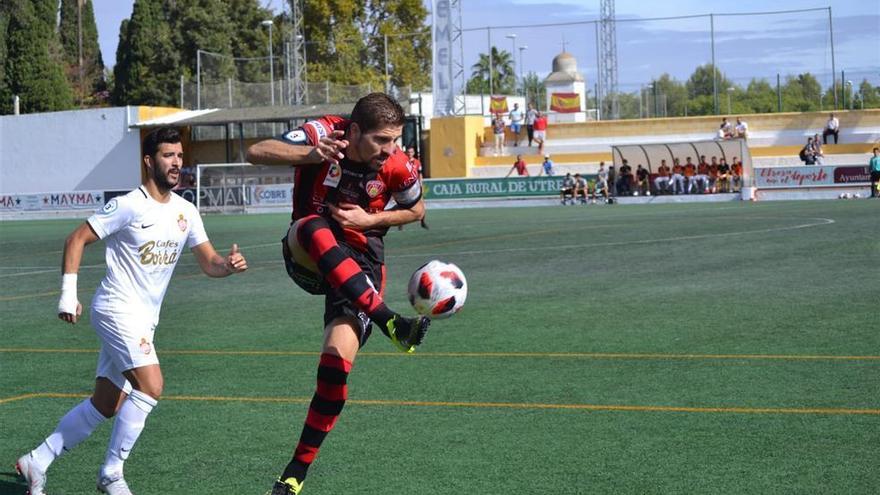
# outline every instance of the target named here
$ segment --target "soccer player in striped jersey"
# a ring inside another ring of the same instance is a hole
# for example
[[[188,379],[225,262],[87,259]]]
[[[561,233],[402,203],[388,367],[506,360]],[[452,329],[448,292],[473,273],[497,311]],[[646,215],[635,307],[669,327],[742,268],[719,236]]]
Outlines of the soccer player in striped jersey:
[[[389,227],[417,221],[424,216],[421,184],[407,157],[395,142],[401,137],[405,115],[400,105],[386,94],[374,93],[359,99],[349,119],[329,115],[310,122],[276,139],[262,141],[248,148],[248,160],[253,163],[295,166],[292,224],[281,244],[288,273],[295,282],[311,294],[325,294],[324,341],[318,366],[316,389],[293,457],[273,486],[271,495],[299,494],[308,471],[328,433],[333,429],[347,399],[347,381],[357,354],[370,335],[373,322],[402,351],[411,352],[422,342],[430,321],[426,317],[405,318],[389,309],[383,301],[385,275],[383,238]],[[385,209],[392,199],[398,204],[395,208]]]

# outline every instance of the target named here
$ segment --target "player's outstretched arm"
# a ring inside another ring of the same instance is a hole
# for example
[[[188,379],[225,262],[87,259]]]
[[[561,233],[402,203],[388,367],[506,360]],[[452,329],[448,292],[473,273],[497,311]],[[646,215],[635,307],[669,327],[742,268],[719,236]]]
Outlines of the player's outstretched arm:
[[[228,276],[235,273],[240,273],[248,269],[246,260],[240,252],[237,244],[233,244],[229,254],[225,257],[218,254],[211,243],[208,241],[197,245],[191,249],[199,265],[204,273],[210,277],[220,278]]]
[[[420,200],[408,208],[399,207],[374,213],[368,213],[358,205],[343,203],[338,206],[330,204],[327,205],[334,219],[343,227],[361,231],[378,228],[392,227],[418,221],[424,218],[425,212],[424,200]]]
[[[57,310],[58,318],[74,325],[82,312],[82,306],[78,300],[77,291],[77,278],[85,246],[100,239],[88,223],[83,223],[69,235],[65,242],[63,253],[62,268],[62,288]]]
[[[343,158],[343,150],[350,144],[344,138],[344,131],[338,130],[320,139],[317,145],[299,144],[294,144],[275,139],[262,140],[248,148],[247,155],[248,162],[255,164],[269,165],[296,166],[320,164],[326,161],[336,163]]]

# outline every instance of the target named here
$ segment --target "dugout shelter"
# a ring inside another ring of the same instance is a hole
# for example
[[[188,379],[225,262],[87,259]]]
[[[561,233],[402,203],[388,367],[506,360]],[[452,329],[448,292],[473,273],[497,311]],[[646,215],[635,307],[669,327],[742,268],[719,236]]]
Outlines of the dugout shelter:
[[[612,145],[612,157],[615,170],[619,170],[625,159],[634,172],[639,164],[648,169],[653,181],[662,160],[666,159],[667,165],[671,168],[676,157],[683,166],[686,161],[686,157],[690,156],[695,164],[699,162],[699,158],[704,155],[709,163],[712,157],[724,158],[728,164],[732,164],[734,159],[741,160],[743,168],[742,175],[742,191],[743,199],[751,199],[754,189],[754,177],[752,159],[746,139],[731,139],[729,140],[710,140],[658,143]]]

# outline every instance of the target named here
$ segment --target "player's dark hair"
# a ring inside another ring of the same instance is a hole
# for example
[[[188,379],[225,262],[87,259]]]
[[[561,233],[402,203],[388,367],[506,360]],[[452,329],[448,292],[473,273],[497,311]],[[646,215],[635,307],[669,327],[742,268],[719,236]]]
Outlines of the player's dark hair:
[[[160,144],[164,143],[175,144],[181,142],[181,138],[180,133],[177,129],[169,127],[162,127],[154,130],[145,136],[142,145],[143,155],[153,157],[158,150]]]
[[[405,122],[405,114],[403,109],[399,103],[389,96],[383,93],[377,92],[362,97],[356,104],[351,114],[351,120],[359,125],[361,132],[366,133],[375,130],[390,127],[403,126]]]

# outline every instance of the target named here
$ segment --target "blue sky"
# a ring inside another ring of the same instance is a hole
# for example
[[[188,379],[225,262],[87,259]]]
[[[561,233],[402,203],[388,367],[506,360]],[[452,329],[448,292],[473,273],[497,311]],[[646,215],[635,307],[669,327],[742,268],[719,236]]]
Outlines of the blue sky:
[[[715,16],[716,61],[720,69],[737,83],[745,85],[752,76],[775,80],[775,73],[794,74],[808,71],[818,75],[823,84],[830,84],[831,60],[827,11],[766,16]],[[775,11],[832,7],[836,70],[845,70],[847,79],[860,80],[867,78],[875,85],[880,85],[880,0],[777,0],[771,3],[764,0],[677,0],[650,4],[637,0],[616,0],[617,19],[639,19],[688,15]],[[632,91],[665,72],[680,80],[686,79],[696,66],[711,61],[709,18],[669,21],[617,22],[618,79],[621,90]],[[517,73],[533,71],[543,76],[549,72],[552,58],[562,50],[564,37],[567,50],[576,56],[580,68],[592,87],[596,74],[596,46],[593,25],[536,28],[530,27],[492,29],[492,43],[502,49],[513,51],[512,40],[504,36],[516,33],[516,55]],[[462,0],[462,19],[465,28],[543,24],[594,20],[598,18],[599,0]],[[114,63],[120,23],[131,14],[133,0],[93,0],[104,62],[111,67]],[[488,45],[486,29],[465,33],[465,64],[468,68]],[[280,11],[283,0],[261,0],[264,5]],[[524,44],[528,49],[519,51]]]

